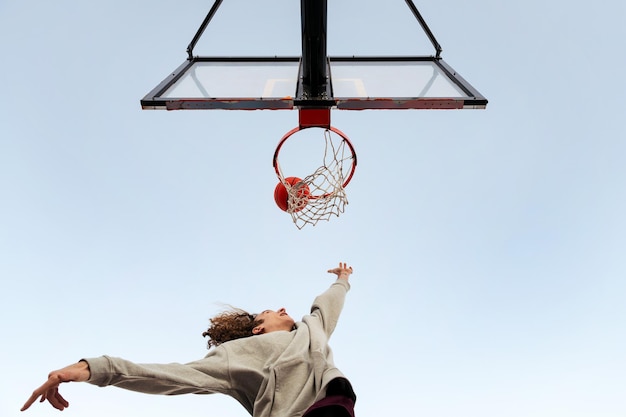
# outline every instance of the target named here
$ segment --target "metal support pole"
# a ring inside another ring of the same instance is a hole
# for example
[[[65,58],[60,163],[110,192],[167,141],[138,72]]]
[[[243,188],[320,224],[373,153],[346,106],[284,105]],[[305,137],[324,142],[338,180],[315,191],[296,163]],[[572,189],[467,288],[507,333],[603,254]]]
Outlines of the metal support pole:
[[[308,96],[307,98],[326,98],[328,86],[327,51],[327,0],[301,0],[302,49],[302,79],[304,94]]]
[[[436,57],[439,58],[441,54],[442,50],[441,46],[438,42],[422,16],[415,5],[412,0],[405,0],[408,6],[412,12],[414,16],[418,21],[426,35],[427,35],[436,51]]]
[[[205,18],[197,32],[187,48],[188,57],[189,61],[193,59],[193,50],[196,44],[204,32],[209,23],[220,6],[223,0],[215,0],[214,4]]]

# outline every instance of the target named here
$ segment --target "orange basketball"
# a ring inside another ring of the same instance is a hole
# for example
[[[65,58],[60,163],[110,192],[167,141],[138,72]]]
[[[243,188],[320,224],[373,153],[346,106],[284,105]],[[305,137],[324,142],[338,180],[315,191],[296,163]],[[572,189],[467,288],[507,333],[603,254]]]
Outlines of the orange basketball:
[[[279,182],[276,187],[274,193],[274,198],[276,203],[281,210],[286,211],[288,210],[288,192],[285,186],[282,182]],[[302,182],[297,191],[297,198],[305,198],[309,196],[310,192],[308,185]],[[297,184],[302,181],[300,178],[294,177],[285,178],[285,182],[293,186]],[[307,204],[306,198],[296,207],[292,209],[293,212],[297,212],[303,209]]]

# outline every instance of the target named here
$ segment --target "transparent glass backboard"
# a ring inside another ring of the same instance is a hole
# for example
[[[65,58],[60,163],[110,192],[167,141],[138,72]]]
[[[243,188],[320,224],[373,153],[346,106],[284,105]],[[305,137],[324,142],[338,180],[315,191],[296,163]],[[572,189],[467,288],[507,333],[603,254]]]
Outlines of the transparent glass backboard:
[[[168,99],[185,97],[192,98],[256,98],[267,99],[289,97],[294,97],[298,74],[298,62],[254,63],[226,62],[199,62],[194,65],[161,96]]]
[[[465,97],[466,95],[456,84],[452,83],[438,67],[431,62],[400,62],[396,63],[372,62],[368,63],[358,62],[331,62],[332,82],[334,97],[432,97]]]

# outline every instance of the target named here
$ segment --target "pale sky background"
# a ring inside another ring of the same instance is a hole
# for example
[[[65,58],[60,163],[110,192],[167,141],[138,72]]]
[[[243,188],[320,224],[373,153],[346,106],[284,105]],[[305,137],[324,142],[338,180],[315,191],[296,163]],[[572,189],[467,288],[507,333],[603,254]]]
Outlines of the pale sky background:
[[[58,415],[48,404],[36,404],[24,414],[18,409],[49,372],[86,357],[108,354],[139,362],[189,362],[207,354],[202,331],[224,302],[254,311],[283,307],[296,319],[307,313],[312,299],[333,281],[325,271],[344,260],[356,268],[345,309],[331,342],[337,365],[352,381],[358,396],[357,417],[400,415],[432,417],[622,417],[626,415],[626,131],[624,127],[626,3],[622,1],[415,1],[443,48],[443,58],[490,100],[486,110],[332,112],[332,123],[351,137],[360,160],[348,191],[349,205],[342,216],[299,231],[271,198],[277,181],[270,161],[279,138],[298,123],[296,111],[143,111],[138,101],[187,58],[185,50],[213,2],[0,0],[0,80],[0,271],[1,345],[0,414],[4,417]],[[195,51],[200,54],[300,55],[298,0],[254,2],[227,0]],[[403,0],[371,1],[329,0],[329,54],[432,54]],[[61,391],[71,403],[64,416],[243,417],[246,411],[232,399],[218,395],[162,397],[71,383]]]

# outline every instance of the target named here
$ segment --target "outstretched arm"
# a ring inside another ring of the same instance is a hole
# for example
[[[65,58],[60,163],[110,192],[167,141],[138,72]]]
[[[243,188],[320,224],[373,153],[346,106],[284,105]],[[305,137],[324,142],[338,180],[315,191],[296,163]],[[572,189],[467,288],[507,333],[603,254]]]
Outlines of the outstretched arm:
[[[84,361],[79,362],[58,370],[51,372],[48,376],[48,380],[41,386],[35,390],[20,410],[25,412],[40,396],[40,403],[46,400],[55,408],[61,411],[70,405],[61,395],[58,390],[60,384],[66,382],[78,382],[87,381],[90,376],[90,372],[88,364]]]
[[[138,392],[163,395],[196,394],[208,394],[217,392],[226,393],[231,392],[231,371],[226,350],[219,346],[210,351],[203,359],[184,364],[178,363],[156,364],[138,364],[124,359],[107,356],[102,356],[95,358],[87,358],[78,363],[50,373],[48,380],[33,393],[21,410],[26,410],[40,397],[41,402],[48,400],[53,407],[62,410],[70,405],[58,392],[59,383],[74,381],[84,381],[97,386],[114,386]]]

